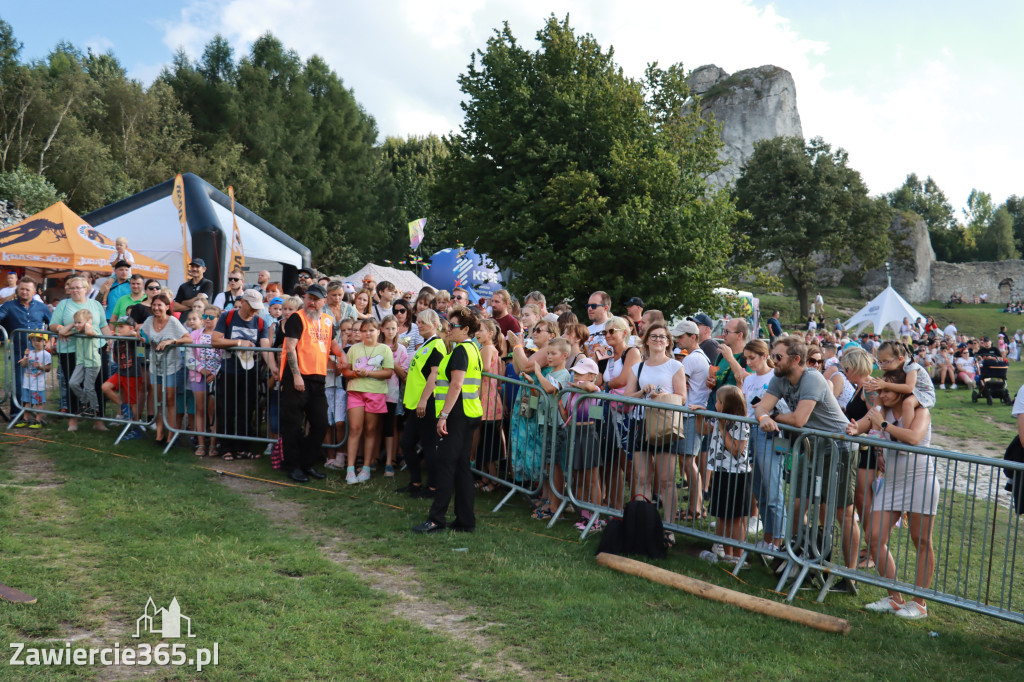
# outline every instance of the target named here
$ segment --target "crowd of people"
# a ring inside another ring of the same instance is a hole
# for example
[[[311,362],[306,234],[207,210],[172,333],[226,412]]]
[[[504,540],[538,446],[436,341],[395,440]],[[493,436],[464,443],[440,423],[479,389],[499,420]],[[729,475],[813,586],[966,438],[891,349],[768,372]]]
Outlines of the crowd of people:
[[[533,491],[534,519],[550,519],[567,490],[589,506],[617,509],[638,498],[658,505],[666,522],[697,522],[709,516],[721,537],[743,541],[752,527],[763,530],[757,548],[777,554],[786,528],[784,473],[786,427],[873,436],[902,443],[927,446],[936,388],[973,387],[985,357],[1019,358],[1020,337],[1001,329],[995,340],[967,338],[950,325],[941,330],[932,319],[904,322],[895,341],[864,333],[855,339],[840,325],[785,333],[776,312],[769,320],[766,342],[740,316],[726,320],[721,339],[711,338],[715,320],[700,312],[672,323],[635,296],[623,302],[618,316],[607,293],[597,290],[587,300],[585,321],[562,302],[549,312],[544,294],[532,291],[520,302],[504,289],[474,302],[466,289],[399,291],[393,283],[365,278],[360,286],[304,268],[289,293],[264,270],[248,285],[244,270],[230,272],[226,291],[217,292],[198,257],[175,292],[131,272],[131,263],[118,259],[105,283],[74,275],[65,281],[66,297],[51,307],[36,298],[36,283],[26,276],[16,280],[14,298],[0,307],[4,328],[41,330],[24,336],[12,334],[17,396],[25,409],[17,426],[40,428],[50,386],[58,385],[53,401],[73,432],[84,418],[103,431],[105,421],[155,415],[153,439],[164,447],[174,435],[197,455],[243,460],[278,451],[282,473],[301,483],[337,470],[351,486],[406,471],[409,479],[396,492],[431,500],[430,511],[415,532],[474,531],[473,494],[510,482]],[[934,565],[930,535],[938,498],[933,458],[843,442],[838,466],[828,471],[842,499],[835,512],[844,564],[896,576],[887,537],[906,512],[923,570],[916,575],[920,585],[929,585]],[[680,428],[659,428],[652,410],[590,398],[597,392],[691,408]],[[896,592],[867,607],[913,619],[928,615],[923,598],[907,602]],[[724,542],[701,554],[706,560],[737,565],[741,551]],[[583,509],[576,527],[600,531],[604,523]],[[701,416],[702,410],[754,419],[752,423]],[[138,438],[145,430],[135,425],[125,437]],[[445,518],[454,502],[454,522]]]

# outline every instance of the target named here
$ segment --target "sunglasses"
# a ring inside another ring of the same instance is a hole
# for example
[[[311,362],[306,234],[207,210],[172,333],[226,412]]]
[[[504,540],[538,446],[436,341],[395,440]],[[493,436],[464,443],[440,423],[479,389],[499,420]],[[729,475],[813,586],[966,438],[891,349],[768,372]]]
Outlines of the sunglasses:
[[[586,307],[590,310],[596,309],[602,307],[608,307],[603,304],[598,304],[588,303]]]
[[[148,286],[147,285],[146,290],[159,291],[161,287],[157,286]]]
[[[772,360],[777,363],[777,362],[781,362],[783,360],[785,356],[781,354],[777,353],[773,353],[771,356]]]
[[[453,323],[449,325],[451,327],[449,328],[456,329],[463,328],[464,326],[465,325],[455,324]]]
[[[807,360],[807,364],[810,365],[817,365],[821,363],[822,362],[821,358],[810,358],[810,356]]]
[[[401,308],[396,308],[395,307],[394,312],[395,315],[400,314],[406,314],[409,312],[405,309]]]
[[[303,274],[298,276],[298,279],[307,279],[312,280],[312,277],[308,275]]]
[[[208,315],[204,314],[203,316],[202,314],[202,319],[207,320],[213,320],[217,319],[217,315]]]
[[[233,282],[238,282],[243,280],[241,278],[231,277],[230,277],[229,276],[228,281]]]

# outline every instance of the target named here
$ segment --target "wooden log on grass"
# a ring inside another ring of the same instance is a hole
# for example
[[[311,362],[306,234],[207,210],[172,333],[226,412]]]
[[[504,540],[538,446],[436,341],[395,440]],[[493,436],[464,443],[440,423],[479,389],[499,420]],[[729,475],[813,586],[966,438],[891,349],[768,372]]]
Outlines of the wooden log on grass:
[[[733,605],[754,612],[797,623],[828,632],[848,634],[851,626],[847,620],[746,594],[711,584],[625,557],[601,552],[597,556],[597,563],[618,571],[650,580],[671,587],[679,589],[699,597]]]

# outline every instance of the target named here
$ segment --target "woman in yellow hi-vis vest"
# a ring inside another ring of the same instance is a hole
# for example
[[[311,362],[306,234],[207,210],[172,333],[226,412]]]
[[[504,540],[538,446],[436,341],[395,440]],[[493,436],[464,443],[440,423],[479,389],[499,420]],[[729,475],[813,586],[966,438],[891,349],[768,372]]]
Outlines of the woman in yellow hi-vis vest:
[[[434,393],[438,435],[435,458],[436,492],[427,520],[412,530],[418,533],[435,532],[446,528],[446,515],[453,493],[455,505],[455,520],[448,528],[458,531],[472,532],[475,528],[473,479],[470,466],[473,444],[473,435],[482,418],[483,411],[480,396],[482,373],[482,362],[479,350],[471,341],[479,329],[480,319],[474,311],[468,308],[459,308],[449,314],[450,329],[446,339],[455,346],[439,365]]]

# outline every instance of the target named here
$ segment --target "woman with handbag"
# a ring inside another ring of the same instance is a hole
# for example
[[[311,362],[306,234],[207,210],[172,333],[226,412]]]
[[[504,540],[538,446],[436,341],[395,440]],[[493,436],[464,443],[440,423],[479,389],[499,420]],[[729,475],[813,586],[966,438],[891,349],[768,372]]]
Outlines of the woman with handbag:
[[[628,406],[620,402],[607,402],[601,430],[608,449],[599,466],[602,487],[607,493],[607,505],[617,509],[623,509],[623,476],[627,469],[627,459],[629,426]],[[629,343],[629,326],[623,317],[610,317],[605,324],[604,342],[594,346],[594,359],[599,365],[604,392],[623,395],[633,369],[642,359],[641,351]]]
[[[674,519],[676,510],[675,457],[673,450],[674,441],[681,437],[682,412],[639,407],[634,411],[638,420],[632,432],[630,449],[633,453],[633,484],[631,498],[644,497],[652,500],[655,487],[662,502],[664,519],[669,521]],[[640,343],[645,359],[633,368],[629,375],[625,396],[646,399],[677,406],[684,406],[687,395],[687,382],[683,364],[672,357],[673,338],[665,322],[655,322],[647,327]]]

